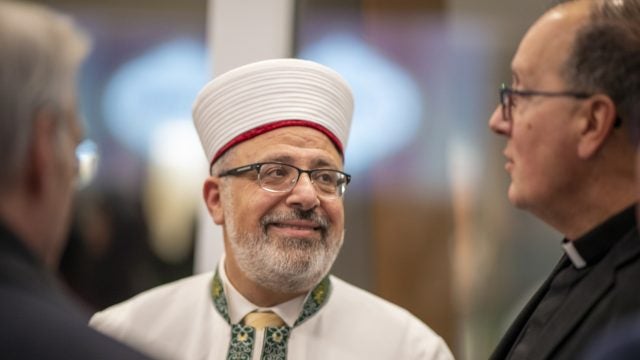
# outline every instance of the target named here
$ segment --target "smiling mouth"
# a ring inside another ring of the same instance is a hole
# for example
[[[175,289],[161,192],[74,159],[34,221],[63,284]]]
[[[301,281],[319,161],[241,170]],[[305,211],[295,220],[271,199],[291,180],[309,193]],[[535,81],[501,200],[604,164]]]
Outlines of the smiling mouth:
[[[328,219],[312,211],[303,211],[296,209],[290,213],[272,213],[264,216],[261,220],[261,225],[266,236],[268,229],[279,232],[288,233],[288,236],[300,236],[305,237],[313,234],[320,233],[320,235],[325,236],[330,225]]]
[[[322,226],[301,225],[294,224],[278,223],[272,223],[268,225],[270,225],[278,228],[287,229],[306,231],[318,231],[322,230]]]

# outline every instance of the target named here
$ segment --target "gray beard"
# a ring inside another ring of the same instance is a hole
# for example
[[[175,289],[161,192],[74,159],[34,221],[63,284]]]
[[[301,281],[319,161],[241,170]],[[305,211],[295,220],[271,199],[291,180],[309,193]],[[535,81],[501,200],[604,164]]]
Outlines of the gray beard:
[[[272,291],[280,293],[297,293],[309,291],[328,273],[336,258],[343,243],[344,233],[340,234],[340,239],[328,239],[330,225],[327,219],[319,215],[314,211],[305,212],[297,210],[285,213],[271,213],[264,216],[260,222],[261,231],[252,233],[246,232],[241,233],[236,228],[232,212],[225,214],[227,235],[237,264],[240,269],[251,281]],[[294,219],[312,220],[321,226],[321,240],[299,238],[270,238],[267,232],[269,224]]]

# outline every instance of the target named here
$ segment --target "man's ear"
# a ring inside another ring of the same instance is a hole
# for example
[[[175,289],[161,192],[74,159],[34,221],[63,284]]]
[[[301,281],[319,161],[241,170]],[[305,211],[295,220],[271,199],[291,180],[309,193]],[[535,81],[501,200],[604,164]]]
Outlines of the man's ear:
[[[216,224],[221,225],[224,223],[224,216],[223,205],[221,200],[220,183],[221,179],[218,177],[211,176],[206,179],[203,188],[203,196],[209,212],[212,218]]]
[[[55,158],[57,153],[56,143],[57,139],[57,127],[56,120],[53,114],[50,110],[42,109],[37,112],[34,120],[29,144],[27,152],[27,163],[24,181],[26,190],[34,196],[38,196],[43,193],[50,179],[50,170],[56,166]]]
[[[580,139],[578,147],[578,154],[582,159],[587,159],[595,155],[603,146],[606,140],[614,129],[617,114],[615,105],[609,96],[598,94],[585,101],[585,107],[583,111],[584,116],[584,120],[580,135]]]

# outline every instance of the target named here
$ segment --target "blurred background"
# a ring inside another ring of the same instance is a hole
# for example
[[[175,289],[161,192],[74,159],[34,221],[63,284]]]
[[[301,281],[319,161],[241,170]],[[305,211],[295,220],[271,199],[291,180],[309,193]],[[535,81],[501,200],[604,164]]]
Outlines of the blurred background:
[[[336,275],[410,310],[444,338],[458,359],[486,359],[508,325],[560,256],[561,236],[531,216],[510,206],[505,194],[509,183],[502,154],[504,140],[489,132],[486,124],[498,101],[498,84],[510,81],[509,61],[528,26],[548,7],[544,0],[297,0],[293,16],[293,52],[296,57],[315,60],[338,70],[351,84],[355,93],[356,111],[346,158],[346,171],[354,176],[346,195],[346,242],[333,270]],[[93,36],[94,50],[83,71],[80,98],[88,136],[98,144],[101,156],[97,180],[77,194],[77,208],[68,248],[61,264],[64,279],[91,311],[101,309],[149,288],[194,273],[197,231],[201,226],[201,188],[208,167],[191,121],[191,105],[199,89],[211,78],[217,54],[209,47],[207,17],[212,15],[206,0],[108,0],[51,0],[42,2],[72,15]]]

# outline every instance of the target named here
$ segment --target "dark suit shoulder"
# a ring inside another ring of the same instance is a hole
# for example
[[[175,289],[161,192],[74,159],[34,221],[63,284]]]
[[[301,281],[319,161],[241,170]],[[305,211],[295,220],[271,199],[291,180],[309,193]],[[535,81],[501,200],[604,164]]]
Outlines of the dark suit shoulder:
[[[74,312],[71,308],[65,309],[49,302],[45,299],[35,297],[28,293],[11,288],[2,287],[0,291],[0,351],[3,359],[106,359],[147,359],[146,357],[88,327],[81,316]]]
[[[615,281],[612,286],[612,291],[614,294],[613,304],[619,316],[626,316],[631,313],[637,313],[640,309],[640,291],[638,291],[638,282],[640,278],[640,236],[635,228],[634,231],[626,236],[613,250]]]

